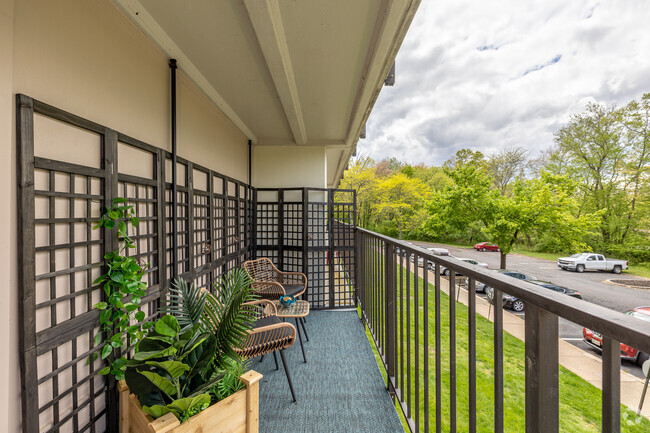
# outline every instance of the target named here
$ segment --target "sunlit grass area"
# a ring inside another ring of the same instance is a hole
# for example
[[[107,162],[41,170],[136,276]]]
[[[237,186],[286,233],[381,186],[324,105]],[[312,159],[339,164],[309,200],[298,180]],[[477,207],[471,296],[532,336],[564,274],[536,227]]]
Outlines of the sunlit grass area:
[[[404,361],[399,364],[401,358],[398,354],[398,368],[404,376],[404,398],[410,394],[411,401],[415,402],[416,379],[419,386],[419,409],[412,416],[419,419],[420,429],[424,424],[425,413],[424,386],[424,299],[423,280],[404,270],[401,277],[404,289],[398,299],[397,316],[401,321],[404,338],[398,348],[404,355]],[[570,371],[560,366],[560,431],[575,432],[599,432],[601,428],[601,391]],[[524,342],[504,332],[504,412],[505,432],[520,432],[525,430],[525,399]],[[476,317],[477,352],[477,431],[484,432],[493,431],[494,414],[493,341],[493,324],[481,316]],[[469,423],[468,368],[468,308],[462,304],[456,302],[456,373],[457,403],[456,418],[458,431],[467,431]],[[442,430],[448,432],[450,415],[450,368],[449,297],[441,292],[441,304],[440,317],[442,325],[441,339],[442,373]],[[429,414],[430,426],[435,427],[435,312],[434,286],[428,284],[428,333],[429,343],[427,349],[429,368],[428,380],[430,401]],[[622,419],[621,432],[650,432],[650,421],[622,406]],[[419,377],[416,373],[415,322],[416,313],[418,324],[418,347]],[[383,365],[372,339],[371,334],[367,332],[381,370]],[[406,353],[406,335],[411,335],[411,353]],[[418,308],[415,307],[415,289],[417,281]],[[408,376],[411,380],[410,392],[406,385]],[[397,335],[399,339],[400,330],[398,321]],[[407,280],[410,288],[406,294]],[[407,322],[407,309],[410,317]],[[410,367],[410,375],[406,372]]]

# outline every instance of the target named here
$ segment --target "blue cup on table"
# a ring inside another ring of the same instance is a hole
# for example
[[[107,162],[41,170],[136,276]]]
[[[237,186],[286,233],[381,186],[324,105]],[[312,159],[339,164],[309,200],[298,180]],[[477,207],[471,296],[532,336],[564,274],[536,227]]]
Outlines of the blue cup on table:
[[[280,296],[279,301],[282,307],[287,308],[291,307],[295,302],[296,300],[294,296],[288,295],[284,295],[286,296]]]

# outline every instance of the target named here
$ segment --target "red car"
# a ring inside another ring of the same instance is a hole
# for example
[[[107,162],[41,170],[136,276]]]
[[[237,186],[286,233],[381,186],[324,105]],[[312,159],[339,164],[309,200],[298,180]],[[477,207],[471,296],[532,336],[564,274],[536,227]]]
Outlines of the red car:
[[[498,245],[488,242],[481,242],[483,243],[478,243],[473,246],[474,249],[481,251],[500,251],[500,249]]]
[[[621,358],[635,362],[639,365],[642,365],[645,361],[649,359],[649,354],[645,353],[626,345],[626,344],[621,343]],[[591,346],[599,350],[602,350],[602,334],[587,328],[583,328],[583,340]],[[638,307],[626,312],[626,314],[645,321],[650,322],[650,306],[645,306],[643,307]]]

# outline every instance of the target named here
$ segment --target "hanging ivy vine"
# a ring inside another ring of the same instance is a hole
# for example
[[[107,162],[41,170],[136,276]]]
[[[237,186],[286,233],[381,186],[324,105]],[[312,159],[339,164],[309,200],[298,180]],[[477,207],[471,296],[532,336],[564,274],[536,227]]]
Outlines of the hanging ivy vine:
[[[118,197],[114,199],[94,229],[104,228],[117,231],[118,249],[107,253],[104,258],[108,271],[93,281],[95,285],[101,284],[107,299],[93,306],[100,311],[100,332],[95,336],[94,345],[104,344],[100,356],[109,364],[98,373],[102,375],[112,374],[117,380],[123,379],[126,368],[126,349],[128,344],[137,346],[144,336],[144,331],[153,325],[152,321],[140,324],[145,318],[145,312],[140,309],[141,298],[146,294],[147,284],[142,281],[148,264],[142,266],[138,260],[127,255],[128,250],[136,246],[129,234],[129,226],[137,227],[139,222],[132,205],[128,205],[128,199]],[[95,352],[94,359],[99,355]]]

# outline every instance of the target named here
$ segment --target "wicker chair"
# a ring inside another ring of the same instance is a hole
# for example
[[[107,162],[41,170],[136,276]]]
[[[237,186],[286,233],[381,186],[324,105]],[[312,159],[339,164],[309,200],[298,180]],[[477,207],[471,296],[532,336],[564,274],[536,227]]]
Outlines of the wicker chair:
[[[277,269],[271,260],[267,258],[259,258],[261,259],[246,261],[242,265],[253,281],[252,286],[256,294],[264,299],[277,300],[280,296],[291,295],[297,298],[305,292],[307,285],[307,278],[304,273],[292,272],[283,272]]]
[[[264,299],[250,302],[245,304],[256,311],[257,319],[253,327],[249,332],[249,336],[243,345],[241,349],[235,348],[236,352],[245,359],[263,356],[269,353],[273,354],[277,371],[278,367],[276,351],[279,351],[292,396],[294,402],[296,402],[296,398],[289,370],[285,359],[284,350],[289,347],[295,342],[296,336],[296,328],[290,323],[284,322],[277,317],[277,312],[276,308],[271,301]]]

